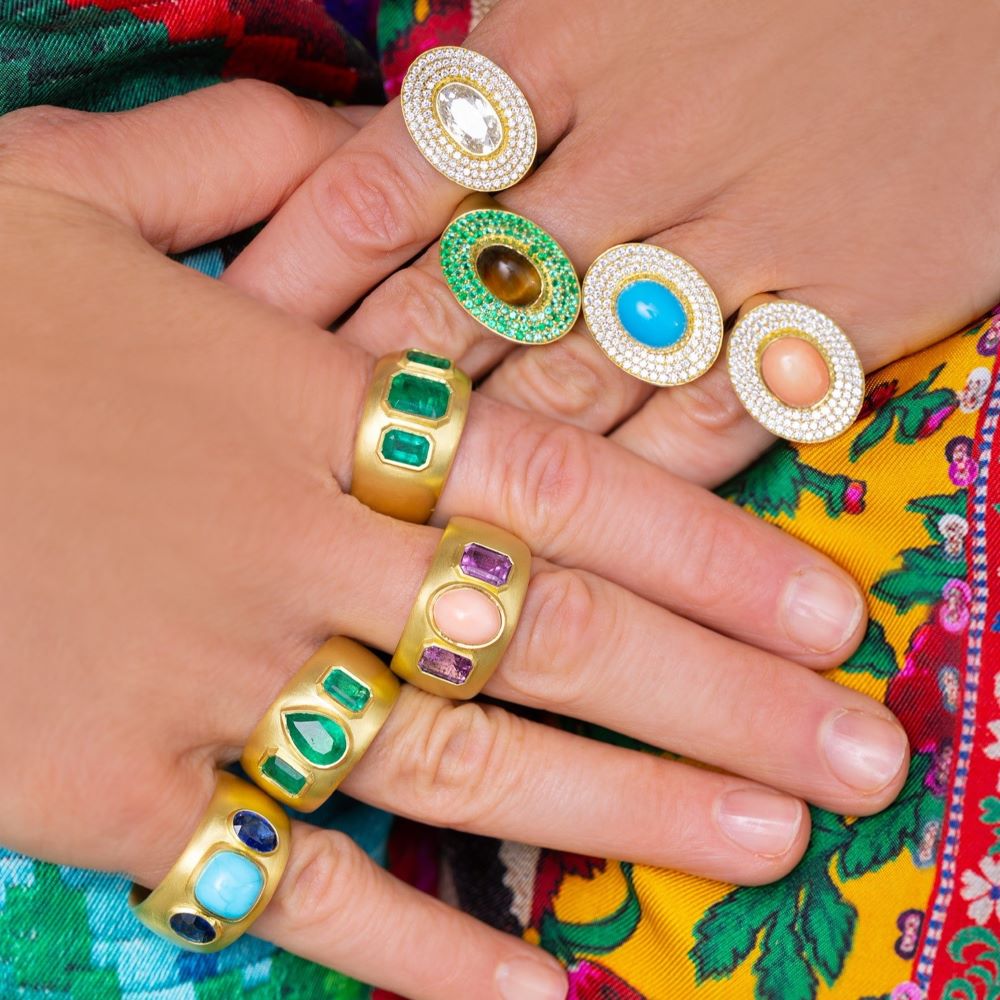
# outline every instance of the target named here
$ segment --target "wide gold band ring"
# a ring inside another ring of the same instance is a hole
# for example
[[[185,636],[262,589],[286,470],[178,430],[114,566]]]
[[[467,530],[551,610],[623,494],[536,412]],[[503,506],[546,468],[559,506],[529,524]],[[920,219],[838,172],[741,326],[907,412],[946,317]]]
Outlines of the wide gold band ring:
[[[449,360],[418,350],[409,350],[382,358],[376,365],[363,411],[357,437],[351,494],[375,511],[409,522],[424,523],[428,522],[445,484],[459,444],[467,416],[471,392],[471,380]]]
[[[150,930],[185,949],[205,952],[220,951],[245,933],[270,902],[287,864],[290,847],[290,823],[285,813],[273,800],[252,785],[223,771],[219,773],[214,794],[200,823],[176,864],[153,891],[133,884],[128,901],[134,915]]]
[[[286,684],[249,737],[241,759],[245,773],[267,793],[297,811],[310,812],[322,805],[343,781],[377,735],[398,697],[400,686],[393,674],[375,655],[351,639],[336,637],[329,639]]]
[[[433,694],[455,699],[469,699],[479,693],[497,666],[515,632],[531,576],[531,554],[524,542],[500,528],[467,517],[454,517],[445,528],[429,570],[412,609],[390,667],[406,681]]]

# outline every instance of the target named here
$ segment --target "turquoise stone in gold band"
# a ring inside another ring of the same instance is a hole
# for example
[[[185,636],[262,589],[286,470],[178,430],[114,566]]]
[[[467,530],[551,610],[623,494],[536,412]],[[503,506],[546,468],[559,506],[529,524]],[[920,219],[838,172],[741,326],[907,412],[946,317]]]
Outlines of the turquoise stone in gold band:
[[[565,335],[575,323],[580,311],[581,297],[579,279],[566,253],[550,235],[534,223],[517,214],[498,208],[474,208],[459,214],[446,229],[441,239],[440,254],[445,279],[460,305],[481,324],[502,337],[525,345],[550,343]],[[495,247],[509,248],[535,268],[541,281],[541,291],[536,300],[526,305],[513,304],[502,299],[488,288],[477,268],[478,256]]]

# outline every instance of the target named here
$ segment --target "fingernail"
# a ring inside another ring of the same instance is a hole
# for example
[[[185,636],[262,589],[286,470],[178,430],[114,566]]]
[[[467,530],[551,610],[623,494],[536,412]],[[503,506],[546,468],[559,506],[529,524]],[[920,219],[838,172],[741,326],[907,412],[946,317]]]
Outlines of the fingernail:
[[[718,800],[717,821],[723,833],[738,846],[755,854],[767,857],[778,857],[788,852],[797,838],[803,815],[803,807],[798,801],[787,796],[763,789],[740,788],[727,792]]]
[[[823,733],[822,742],[829,766],[836,777],[845,784],[858,791],[869,794],[879,791],[895,779],[903,766],[907,753],[908,738],[899,725],[881,718],[858,711],[841,711],[830,719]]]
[[[505,1000],[565,1000],[568,990],[567,978],[563,969],[554,962],[549,962],[528,958],[514,958],[500,965],[497,969],[495,978],[499,996]]]
[[[787,633],[794,642],[812,651],[823,653],[835,651],[847,642],[856,630],[864,611],[862,596],[857,588],[845,578],[823,569],[814,568],[795,573],[786,590],[784,600],[784,622]]]

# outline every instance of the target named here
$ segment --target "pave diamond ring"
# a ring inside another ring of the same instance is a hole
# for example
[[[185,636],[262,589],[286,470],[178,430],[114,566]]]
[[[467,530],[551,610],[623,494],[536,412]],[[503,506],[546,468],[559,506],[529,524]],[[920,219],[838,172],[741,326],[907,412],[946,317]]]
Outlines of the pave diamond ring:
[[[496,192],[514,186],[530,171],[537,153],[537,132],[532,112],[522,92],[504,71],[480,53],[463,47],[441,46],[422,53],[409,67],[401,88],[401,105],[406,126],[421,153],[436,170],[459,185],[473,191]]]
[[[864,390],[864,373],[859,359],[847,335],[825,314],[809,306],[764,294],[745,302],[730,338],[728,349],[729,374],[736,393],[751,416],[775,435],[801,444],[826,441],[838,436],[854,422],[861,408]]]

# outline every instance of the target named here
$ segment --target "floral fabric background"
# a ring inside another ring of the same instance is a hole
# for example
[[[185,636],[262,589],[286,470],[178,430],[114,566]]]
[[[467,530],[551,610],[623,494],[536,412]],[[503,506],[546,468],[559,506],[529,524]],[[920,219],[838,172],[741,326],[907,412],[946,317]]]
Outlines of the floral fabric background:
[[[762,888],[735,888],[663,871],[397,824],[390,838],[391,817],[340,797],[314,819],[346,830],[402,876],[504,929],[540,943],[568,964],[575,1000],[667,1000],[733,998],[752,1000],[938,1000],[1000,997],[1000,598],[988,592],[1000,566],[1000,490],[992,452],[1000,399],[993,372],[1000,339],[1000,311],[943,343],[872,376],[857,427],[837,441],[812,447],[781,445],[722,490],[728,498],[828,552],[858,578],[870,593],[871,624],[861,649],[833,678],[884,700],[905,723],[914,751],[909,779],[899,800],[879,816],[853,821],[814,810],[812,842],[805,861],[782,882]],[[394,94],[412,57],[434,44],[459,43],[490,4],[461,0],[118,0],[0,0],[0,114],[26,104],[53,103],[95,110],[120,110],[236,76],[256,76],[332,102],[375,101]],[[180,953],[144,931],[127,913],[123,878],[46,864],[0,849],[0,998],[78,1000],[368,999],[371,989],[249,938],[215,957]],[[239,244],[228,240],[185,257],[186,263],[217,275]],[[596,738],[622,739],[589,729]]]

